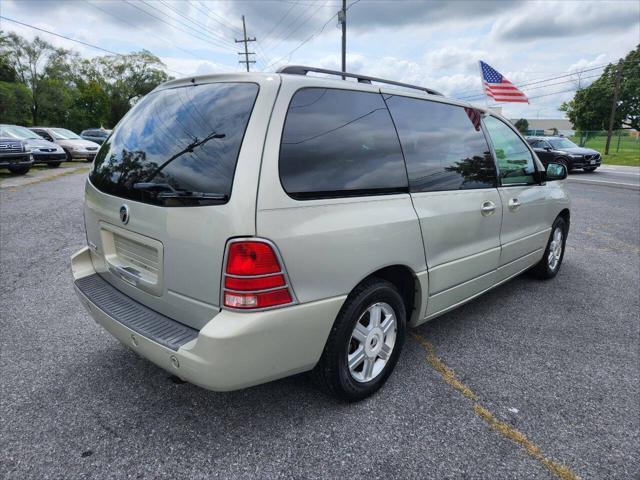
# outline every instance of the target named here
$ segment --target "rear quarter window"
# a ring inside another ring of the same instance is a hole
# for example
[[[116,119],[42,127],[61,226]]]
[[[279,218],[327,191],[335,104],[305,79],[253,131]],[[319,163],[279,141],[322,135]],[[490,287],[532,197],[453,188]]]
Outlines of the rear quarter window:
[[[230,197],[238,155],[259,87],[252,83],[214,83],[166,89],[149,94],[128,113],[99,151],[89,180],[101,191],[128,199],[165,206],[202,205],[224,202]],[[170,190],[181,193],[195,192],[224,196],[223,202],[194,197],[166,200],[158,193]],[[140,183],[160,184],[157,189],[138,189]]]
[[[290,103],[284,127],[280,148],[279,167],[280,178],[284,189],[291,197],[302,200],[308,199],[397,193],[407,191],[408,184],[404,162],[399,142],[387,108],[380,94],[336,89],[314,88],[304,88],[295,93]]]

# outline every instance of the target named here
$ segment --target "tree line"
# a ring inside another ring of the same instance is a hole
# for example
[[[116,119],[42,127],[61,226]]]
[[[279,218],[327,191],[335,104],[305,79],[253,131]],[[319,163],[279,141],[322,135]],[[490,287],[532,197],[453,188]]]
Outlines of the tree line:
[[[619,63],[606,66],[601,76],[588,87],[578,90],[573,99],[561,105],[560,110],[564,111],[576,130],[582,132],[607,130],[612,108],[617,73],[620,72],[620,84],[613,126],[613,130],[624,129],[631,129],[640,130],[640,44],[635,49],[629,52]]]
[[[112,128],[138,99],[150,92],[159,84],[170,79],[161,60],[147,50],[121,55],[102,56],[83,58],[75,51],[55,47],[38,36],[31,41],[14,33],[5,34],[0,30],[0,117],[4,123],[32,126],[50,126],[63,127],[78,132],[84,129],[100,127]]]

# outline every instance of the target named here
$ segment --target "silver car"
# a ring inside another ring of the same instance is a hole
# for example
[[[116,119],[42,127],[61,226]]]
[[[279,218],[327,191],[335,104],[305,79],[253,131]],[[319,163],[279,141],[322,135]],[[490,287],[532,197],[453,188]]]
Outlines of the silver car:
[[[62,147],[39,136],[39,135],[25,127],[14,125],[1,124],[0,127],[0,137],[18,139],[23,140],[26,146],[31,149],[34,164],[45,164],[50,168],[58,168],[66,158],[66,154]]]
[[[430,320],[527,271],[542,279],[554,278],[561,267],[570,220],[569,198],[565,188],[566,168],[553,163],[545,169],[516,129],[498,114],[446,97],[431,89],[353,74],[357,82],[306,75],[309,71],[338,76],[342,73],[304,67],[287,67],[274,74],[226,74],[170,81],[153,90],[126,115],[98,155],[86,184],[84,212],[88,245],[71,258],[76,291],[92,317],[121,342],[164,369],[185,380],[211,390],[234,390],[310,370],[327,391],[347,401],[360,400],[380,388],[394,369],[409,329]]]
[[[77,159],[83,160],[91,163],[94,159],[100,146],[96,143],[82,138],[78,135],[70,130],[62,128],[48,127],[30,127],[31,130],[47,140],[56,143],[62,147],[66,153],[66,157],[67,161],[71,161]]]

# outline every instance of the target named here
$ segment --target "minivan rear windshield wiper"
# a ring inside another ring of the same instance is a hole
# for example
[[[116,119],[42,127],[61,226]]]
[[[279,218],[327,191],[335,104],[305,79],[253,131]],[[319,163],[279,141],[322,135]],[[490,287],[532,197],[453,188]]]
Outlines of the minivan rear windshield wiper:
[[[171,185],[166,183],[138,182],[133,185],[133,188],[137,190],[148,190],[157,192],[156,197],[161,199],[182,198],[209,200],[217,200],[222,201],[228,199],[228,195],[223,193],[214,193],[200,192],[181,190],[177,190]]]

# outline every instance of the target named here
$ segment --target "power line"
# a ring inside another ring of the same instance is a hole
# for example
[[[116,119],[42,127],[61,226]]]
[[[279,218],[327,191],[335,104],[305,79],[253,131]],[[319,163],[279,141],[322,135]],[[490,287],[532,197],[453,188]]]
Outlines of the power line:
[[[272,66],[278,63],[285,58],[290,57],[294,53],[300,48],[314,38],[322,33],[326,27],[334,18],[338,16],[338,12],[331,16],[323,26],[316,32],[310,36],[293,49],[287,54],[281,57],[275,61],[270,63],[263,71]]]
[[[189,16],[184,14],[172,6],[168,3],[162,0],[159,1],[167,8],[181,17],[185,19],[197,27],[198,28],[191,27],[182,23],[184,25],[203,35],[211,37],[214,40],[221,43],[222,45],[227,44],[230,46],[234,45],[226,38],[220,35],[213,32],[205,25],[201,23],[196,21]],[[169,16],[170,19],[174,17]]]
[[[317,9],[313,11],[310,15],[295,27],[288,30],[288,34],[275,43],[275,45],[271,44],[268,48],[275,50],[296,32],[320,11],[324,6],[322,3]],[[296,22],[308,12],[308,9],[303,9],[298,16],[288,23],[286,28],[282,33],[283,36],[287,32],[287,28],[294,26]]]
[[[123,54],[121,54],[83,41],[75,39],[59,34],[28,24],[9,18],[4,16],[0,16],[2,19],[18,24],[49,34],[90,47],[110,54],[119,56]]]
[[[131,26],[135,28],[139,28],[138,26],[119,16],[102,8],[97,5],[92,3],[88,0],[84,0],[87,4]],[[154,36],[164,41],[175,49],[181,51],[190,55],[197,59],[205,60],[199,57],[198,57],[191,52],[176,46],[171,42],[164,38],[152,32],[148,32]],[[145,31],[150,31],[146,28],[144,28]]]
[[[597,70],[605,67],[609,64],[604,64],[580,70],[577,70],[574,72],[561,75],[533,81],[527,83],[517,84],[513,84],[520,88],[527,86],[536,84],[543,83],[557,79],[564,78],[591,71]],[[467,92],[479,92],[472,95],[457,98],[464,99],[480,94],[480,91],[475,89],[463,91],[458,93],[458,95],[464,94]]]
[[[0,18],[30,28],[58,37],[99,50],[112,55],[119,56],[124,56],[125,54],[120,53],[110,50],[79,40],[59,34],[28,24],[4,16],[0,16]],[[165,66],[166,70],[171,72],[176,73],[181,76],[186,76],[184,73],[170,69]]]
[[[210,39],[204,38],[201,36],[196,35],[178,27],[157,16],[153,14],[133,3],[128,0],[124,0],[127,4],[133,7],[149,16],[153,17],[169,26],[174,29],[198,39],[202,41],[205,41],[218,48],[224,49],[225,47],[218,44],[213,43]],[[141,1],[146,5],[149,6],[144,0]]]

